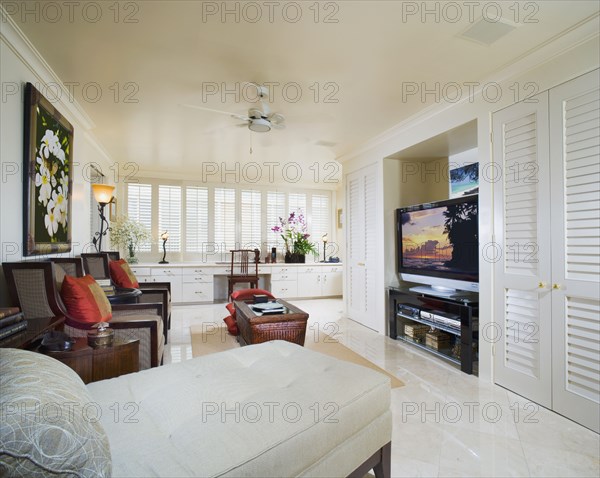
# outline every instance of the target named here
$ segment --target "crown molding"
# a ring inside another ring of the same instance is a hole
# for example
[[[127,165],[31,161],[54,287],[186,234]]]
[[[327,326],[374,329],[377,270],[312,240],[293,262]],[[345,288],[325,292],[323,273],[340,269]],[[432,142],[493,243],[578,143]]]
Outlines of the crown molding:
[[[589,41],[600,36],[597,25],[599,14],[594,14],[569,28],[558,35],[539,45],[510,63],[499,68],[486,78],[480,81],[480,85],[485,85],[491,82],[501,83],[526,74]],[[441,113],[455,108],[469,101],[469,95],[455,103],[443,104],[435,104],[427,107],[364,143],[357,148],[336,158],[341,163],[347,162],[384,144],[400,134],[407,129],[428,121]],[[474,88],[474,95],[481,95],[482,87]],[[394,150],[387,154],[394,154]]]
[[[41,55],[6,11],[2,5],[0,5],[0,22],[2,26],[0,33],[0,39],[22,62],[31,72],[34,77],[42,84],[48,85],[49,84],[55,85],[60,89],[61,97],[55,102],[60,105],[61,112],[66,112],[76,122],[85,129],[88,130],[95,128],[95,124],[78,102],[73,98],[59,77]],[[70,101],[63,101],[62,98],[68,98]]]

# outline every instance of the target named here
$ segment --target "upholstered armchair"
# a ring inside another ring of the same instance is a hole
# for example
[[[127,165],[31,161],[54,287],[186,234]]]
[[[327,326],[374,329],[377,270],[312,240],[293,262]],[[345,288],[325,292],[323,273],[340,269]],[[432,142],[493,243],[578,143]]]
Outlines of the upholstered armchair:
[[[13,305],[20,307],[26,318],[33,318],[60,315],[65,317],[64,331],[74,337],[85,337],[94,324],[81,321],[69,313],[60,296],[59,291],[66,273],[64,268],[52,262],[18,262],[1,264],[6,278],[9,292]],[[158,303],[152,304],[112,304],[112,318],[109,326],[114,329],[116,340],[140,340],[140,370],[158,366],[162,363],[165,342],[163,331],[162,305]]]
[[[138,303],[160,303],[163,307],[164,330],[165,344],[168,340],[168,331],[171,325],[171,284],[168,282],[139,282],[139,290],[143,293],[138,299]],[[82,253],[81,256],[84,272],[91,275],[97,280],[102,279],[112,279],[110,273],[110,261],[119,260],[120,256],[119,251],[109,251],[111,252],[93,253]]]

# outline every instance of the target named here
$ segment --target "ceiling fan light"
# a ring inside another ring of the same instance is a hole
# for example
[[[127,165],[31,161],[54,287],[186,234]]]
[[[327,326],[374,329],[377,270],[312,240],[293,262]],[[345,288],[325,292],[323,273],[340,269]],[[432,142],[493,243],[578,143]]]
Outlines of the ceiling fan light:
[[[254,119],[249,123],[248,127],[251,131],[258,132],[267,132],[271,130],[271,126],[270,122],[264,119],[260,118],[258,119]]]

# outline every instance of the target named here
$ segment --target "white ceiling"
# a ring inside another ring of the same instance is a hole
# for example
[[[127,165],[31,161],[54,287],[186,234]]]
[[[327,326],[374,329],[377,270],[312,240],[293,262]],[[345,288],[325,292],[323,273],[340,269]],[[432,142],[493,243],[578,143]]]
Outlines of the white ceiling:
[[[198,174],[203,162],[298,162],[306,167],[316,162],[327,163],[349,152],[434,102],[431,94],[424,103],[417,94],[403,101],[403,84],[412,83],[428,85],[482,81],[545,42],[598,11],[598,1],[551,1],[523,2],[516,9],[513,2],[474,2],[474,21],[482,17],[482,7],[490,3],[500,4],[503,17],[517,27],[490,47],[457,37],[471,25],[466,2],[452,2],[459,10],[445,9],[445,2],[428,2],[428,8],[441,9],[438,23],[432,13],[423,19],[419,14],[402,17],[412,5],[421,8],[423,2],[377,1],[320,2],[318,23],[314,18],[314,2],[275,2],[273,21],[269,22],[269,2],[250,2],[262,9],[262,18],[254,24],[250,22],[257,12],[241,2],[228,2],[229,9],[240,8],[239,23],[232,14],[222,20],[219,14],[203,18],[203,9],[212,6],[223,8],[225,2],[177,1],[120,2],[116,22],[114,2],[81,2],[69,12],[64,2],[51,2],[63,10],[40,9],[38,21],[10,2],[12,17],[64,83],[71,83],[76,98],[95,123],[94,135],[115,162],[138,161],[142,171],[175,174]],[[252,90],[242,88],[247,81],[273,82],[271,108],[286,116],[286,130],[252,134],[245,128],[234,127],[238,121],[228,116],[181,107],[188,103],[244,115],[252,104]],[[226,89],[244,93],[235,98],[233,94],[202,96],[214,85],[222,93]],[[84,12],[81,7],[91,3],[101,6],[101,19],[91,21],[98,12],[91,8]],[[303,17],[293,24],[294,4],[299,6]],[[103,96],[95,102],[96,84]],[[448,21],[459,13],[463,16],[459,22]],[[338,23],[323,22],[327,14]],[[137,103],[124,102],[127,93]],[[325,102],[328,92],[336,102]],[[489,20],[497,13],[488,8]],[[523,22],[528,14],[535,23]],[[115,103],[115,84],[120,94]],[[315,98],[316,83],[320,95]],[[248,152],[252,140],[253,155]]]

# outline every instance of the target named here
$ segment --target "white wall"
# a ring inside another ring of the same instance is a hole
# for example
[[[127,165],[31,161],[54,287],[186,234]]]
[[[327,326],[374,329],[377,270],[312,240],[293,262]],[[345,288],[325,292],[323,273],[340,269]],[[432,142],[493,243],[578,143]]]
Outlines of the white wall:
[[[377,164],[381,175],[378,179],[378,197],[380,205],[393,204],[390,193],[384,191],[384,185],[389,185],[390,179],[385,177],[388,167],[384,168],[384,159],[421,142],[475,119],[478,126],[477,141],[480,170],[488,170],[493,157],[490,140],[491,124],[491,113],[515,103],[514,84],[523,85],[531,81],[540,92],[576,77],[598,67],[600,55],[597,26],[591,21],[574,30],[523,59],[482,83],[497,82],[503,94],[498,101],[491,102],[476,92],[472,101],[445,105],[437,105],[370,142],[359,151],[340,159],[344,168],[344,179],[352,172],[371,164]],[[392,252],[385,249],[395,242],[390,236],[394,229],[389,227],[389,212],[382,206],[378,211],[378,247],[383,251],[377,258],[379,272],[374,290],[378,297],[375,313],[384,324],[386,317],[386,286],[394,284],[386,282],[390,278],[388,262]],[[493,183],[480,176],[480,240],[482,245],[492,241],[493,215]],[[480,329],[493,321],[492,264],[480,260]],[[490,380],[492,376],[492,352],[490,343],[480,342],[480,377]]]
[[[0,83],[2,87],[2,94],[0,114],[0,170],[2,175],[0,185],[0,258],[3,263],[23,260],[23,146],[24,122],[24,90],[26,82],[30,82],[43,91],[46,85],[54,83],[63,85],[50,68],[11,22],[3,20],[0,35]],[[76,255],[88,248],[91,241],[90,232],[90,207],[97,207],[90,205],[90,183],[86,181],[87,173],[86,167],[92,161],[106,167],[109,163],[108,159],[88,132],[93,125],[79,105],[69,99],[65,89],[59,99],[51,103],[74,125],[74,136],[73,155],[74,161],[72,199],[72,251],[68,254]],[[4,275],[0,273],[0,305],[6,305],[8,301],[4,281]],[[31,256],[30,259],[41,260],[46,256]]]

